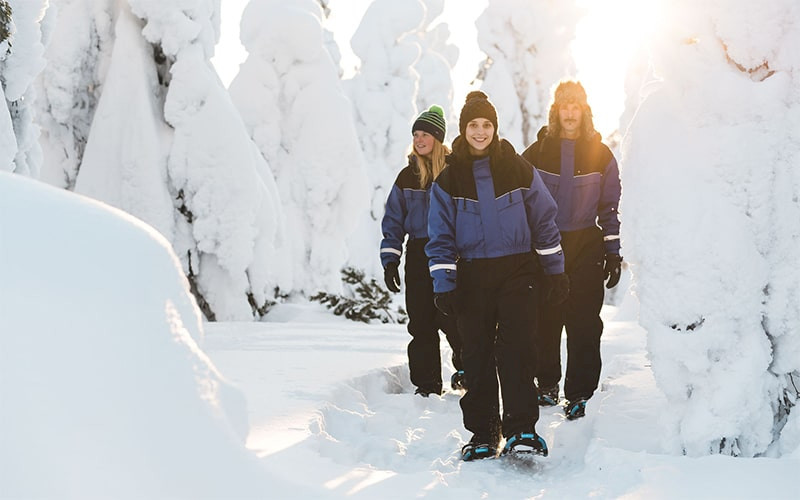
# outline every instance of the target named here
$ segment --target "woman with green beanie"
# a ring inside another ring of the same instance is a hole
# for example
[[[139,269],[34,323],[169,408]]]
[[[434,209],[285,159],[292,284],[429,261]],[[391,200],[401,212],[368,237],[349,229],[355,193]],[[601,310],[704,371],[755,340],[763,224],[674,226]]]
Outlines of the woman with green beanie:
[[[451,379],[452,389],[460,389],[464,373],[461,369],[461,346],[454,317],[445,316],[434,306],[433,282],[428,270],[428,260],[424,250],[428,240],[428,218],[431,184],[445,166],[445,156],[451,152],[443,143],[446,130],[446,124],[442,108],[435,105],[419,115],[412,127],[413,140],[407,166],[400,172],[389,194],[382,223],[383,238],[380,249],[386,287],[393,292],[400,292],[400,279],[398,269],[403,243],[407,235],[405,270],[406,304],[409,320],[407,329],[412,338],[408,346],[409,365],[411,381],[417,388],[415,393],[427,397],[431,394],[441,395],[442,387],[439,330],[444,332],[453,352],[452,361],[456,371]]]

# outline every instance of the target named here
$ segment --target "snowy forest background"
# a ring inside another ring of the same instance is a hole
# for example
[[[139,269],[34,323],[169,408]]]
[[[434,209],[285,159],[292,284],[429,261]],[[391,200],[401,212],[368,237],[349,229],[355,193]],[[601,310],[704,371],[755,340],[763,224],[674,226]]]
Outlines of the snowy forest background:
[[[27,177],[107,203],[144,221],[164,236],[177,257],[206,321],[257,321],[269,316],[272,304],[322,293],[345,294],[341,271],[349,266],[379,277],[379,223],[388,189],[405,161],[413,118],[431,103],[442,103],[450,120],[448,139],[454,139],[461,98],[452,73],[460,55],[442,15],[445,0],[373,0],[349,41],[361,64],[349,75],[340,64],[341,54],[328,20],[339,10],[344,17],[347,2],[250,0],[242,17],[240,37],[248,56],[227,89],[211,62],[220,33],[221,0],[0,0],[0,171]],[[800,5],[794,0],[751,2],[673,0],[659,4],[659,24],[640,45],[621,42],[632,55],[619,80],[625,99],[614,129],[605,132],[620,161],[623,187],[622,244],[656,382],[669,401],[674,454],[779,457],[799,453],[800,412],[796,412],[800,366],[800,60]],[[575,55],[569,48],[580,24],[581,2],[490,0],[476,22],[478,45],[484,56],[470,84],[487,92],[499,109],[500,131],[521,152],[546,120],[550,88],[561,77],[577,74]],[[19,207],[3,205],[15,218],[26,219]],[[3,247],[23,243],[0,240]]]

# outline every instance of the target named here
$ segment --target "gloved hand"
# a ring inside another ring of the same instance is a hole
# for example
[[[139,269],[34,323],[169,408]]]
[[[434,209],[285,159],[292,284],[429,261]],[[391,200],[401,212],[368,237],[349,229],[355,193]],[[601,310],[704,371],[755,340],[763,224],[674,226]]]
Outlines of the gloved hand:
[[[615,254],[605,253],[604,274],[604,280],[608,280],[605,288],[610,289],[617,285],[620,279],[621,273],[621,268],[622,256]]]
[[[456,315],[456,290],[434,294],[434,303],[437,309],[447,316]]]
[[[394,293],[400,292],[400,279],[398,269],[399,262],[389,262],[384,269],[384,279],[387,289]]]
[[[568,275],[565,273],[558,273],[560,274],[548,275],[547,278],[547,292],[546,299],[547,303],[554,306],[562,304],[567,299],[569,295],[570,284]]]

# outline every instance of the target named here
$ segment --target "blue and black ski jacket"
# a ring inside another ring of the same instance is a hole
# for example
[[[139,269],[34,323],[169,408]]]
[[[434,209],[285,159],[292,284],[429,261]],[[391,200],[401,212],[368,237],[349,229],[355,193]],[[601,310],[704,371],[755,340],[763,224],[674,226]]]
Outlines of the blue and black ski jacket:
[[[558,215],[556,219],[560,231],[567,232],[599,226],[602,231],[606,253],[619,254],[620,246],[618,207],[621,194],[621,187],[618,165],[609,148],[601,142],[599,133],[593,137],[571,140],[547,136],[547,126],[539,131],[537,140],[523,152],[523,157],[536,167],[558,206]]]
[[[385,207],[385,213],[381,223],[383,236],[380,247],[381,262],[384,267],[390,262],[399,262],[402,252],[402,247],[405,236],[409,235],[409,240],[428,238],[428,221],[430,185],[425,189],[419,187],[419,170],[414,156],[409,156],[409,163],[399,174],[390,191]]]
[[[458,259],[489,259],[535,251],[546,274],[550,275],[564,272],[564,258],[560,244],[560,234],[555,221],[557,206],[535,169],[517,153],[509,142],[502,140],[493,153],[486,157],[475,160],[466,153],[448,155],[446,167],[432,186],[428,230],[430,239],[425,249],[429,259],[429,271],[434,280],[434,292],[440,293],[455,290],[457,272],[456,263]],[[466,140],[459,136],[454,143],[454,150],[464,150],[457,142]]]

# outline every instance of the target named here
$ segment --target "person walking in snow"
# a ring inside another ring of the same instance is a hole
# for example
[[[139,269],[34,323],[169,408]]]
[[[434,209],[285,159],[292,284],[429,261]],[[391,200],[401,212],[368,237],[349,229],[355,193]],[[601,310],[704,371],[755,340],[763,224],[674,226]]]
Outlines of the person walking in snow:
[[[547,444],[534,430],[539,414],[534,380],[536,364],[534,339],[536,297],[538,293],[537,266],[542,265],[550,283],[547,295],[554,304],[565,299],[569,288],[556,220],[557,207],[540,176],[514,149],[512,145],[498,136],[496,110],[484,92],[475,91],[468,94],[459,119],[460,136],[455,139],[446,167],[432,186],[429,220],[429,242],[426,246],[437,306],[445,314],[456,317],[461,338],[466,390],[460,401],[465,428],[474,434],[461,451],[464,461],[495,457],[502,437],[507,440],[501,453],[531,453],[547,456]],[[498,378],[502,393],[503,415],[499,415]]]
[[[443,315],[434,305],[433,284],[427,268],[428,261],[424,249],[428,239],[428,216],[431,184],[445,166],[445,156],[451,152],[443,143],[446,131],[446,124],[442,108],[436,105],[419,115],[412,126],[413,142],[407,165],[399,174],[389,194],[382,223],[383,240],[379,251],[384,271],[385,283],[389,291],[400,292],[399,262],[402,252],[402,244],[407,234],[405,270],[406,303],[409,319],[407,328],[412,337],[407,349],[411,381],[417,388],[415,393],[427,397],[431,394],[441,395],[442,386],[439,329],[443,331],[452,349],[452,362],[456,371],[450,380],[453,390],[462,388],[461,344],[454,318]]]
[[[602,143],[600,135],[594,128],[591,109],[583,86],[578,81],[563,81],[555,88],[547,125],[539,131],[537,140],[523,152],[523,157],[536,167],[558,205],[557,221],[566,258],[566,271],[571,283],[569,298],[557,308],[541,301],[539,306],[538,365],[537,377],[540,406],[558,405],[561,374],[561,331],[565,326],[567,335],[567,363],[564,392],[566,398],[565,415],[571,420],[585,416],[586,403],[597,389],[601,367],[600,341],[603,328],[600,312],[604,298],[603,283],[609,289],[618,284],[621,272],[621,264],[618,209],[621,191],[618,166],[610,149]]]

